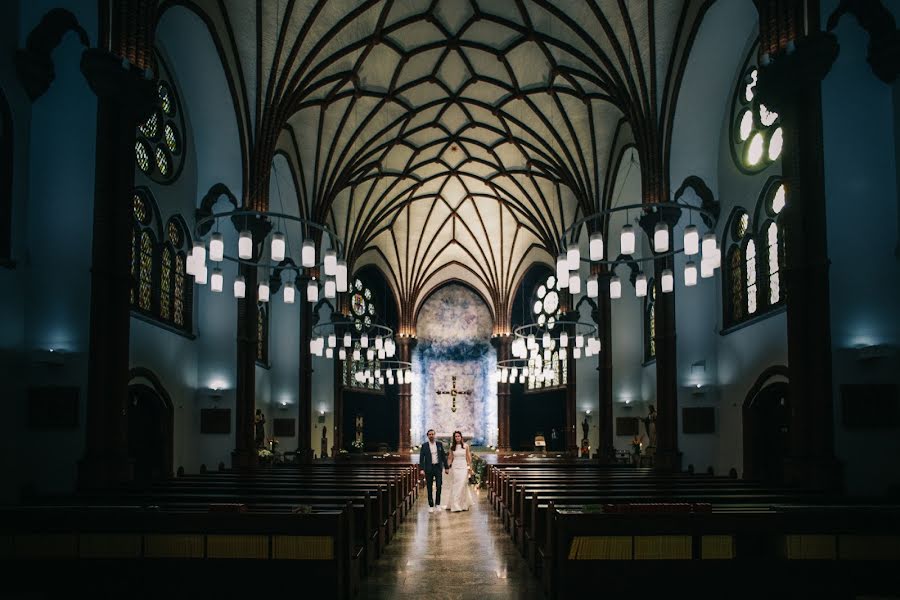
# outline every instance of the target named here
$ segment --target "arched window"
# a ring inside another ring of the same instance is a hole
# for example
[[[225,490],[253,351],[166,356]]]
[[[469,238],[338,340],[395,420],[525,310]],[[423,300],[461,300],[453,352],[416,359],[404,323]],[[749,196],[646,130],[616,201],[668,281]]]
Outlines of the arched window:
[[[656,287],[653,280],[649,280],[648,285],[649,293],[644,299],[644,362],[649,362],[656,359],[656,340],[655,311]]]
[[[172,78],[161,56],[156,52],[155,57],[159,78],[157,89],[158,100],[157,107],[147,120],[138,126],[135,144],[135,155],[137,168],[155,181],[161,183],[168,183],[174,180],[180,173],[183,162],[185,138],[183,134],[185,130],[183,115]]]
[[[343,383],[345,387],[373,390],[381,390],[382,386],[373,375],[380,370],[380,362],[378,352],[375,348],[374,334],[372,334],[367,348],[363,348],[358,339],[354,343],[351,353],[344,362]],[[370,336],[370,330],[378,315],[378,310],[373,293],[359,278],[355,278],[350,293],[350,307],[353,326],[353,338],[359,338],[364,333]],[[373,373],[372,377],[362,382],[357,381],[355,377],[356,372],[369,370]]]
[[[14,135],[12,115],[4,94],[0,91],[0,266],[11,258],[11,227],[12,205],[12,187]]]
[[[268,334],[269,330],[268,303],[257,302],[257,344],[256,361],[262,366],[268,367]]]
[[[566,386],[568,379],[568,360],[560,358],[558,347],[543,356],[531,357],[529,361],[529,367],[532,374],[537,371],[538,375],[530,375],[527,381],[527,390],[536,390],[553,388]],[[551,334],[555,336],[556,321],[562,317],[563,309],[559,294],[556,288],[556,277],[551,275],[535,289],[532,299],[532,312],[535,320],[539,325],[547,327]],[[553,375],[552,379],[540,374],[549,370]]]
[[[771,177],[759,197],[752,221],[750,215],[741,208],[735,210],[730,218],[728,229],[732,241],[728,254],[728,270],[724,288],[725,308],[725,328],[736,325],[751,318],[762,315],[784,304],[785,297],[782,278],[785,252],[781,214],[787,202],[787,193],[784,182],[777,177]],[[758,228],[753,225],[760,221]]]
[[[783,132],[778,114],[770,110],[759,101],[756,92],[758,76],[758,68],[755,62],[759,46],[755,43],[746,59],[733,95],[731,115],[731,144],[733,160],[743,172],[752,173],[762,170],[780,157],[783,147]]]
[[[152,197],[147,189],[137,189],[132,196],[133,223],[132,229],[131,274],[132,283],[130,297],[132,308],[145,316],[190,333],[192,309],[192,282],[185,274],[186,257],[190,243],[183,221],[178,217],[172,217],[166,225],[164,238],[160,235],[158,210]]]

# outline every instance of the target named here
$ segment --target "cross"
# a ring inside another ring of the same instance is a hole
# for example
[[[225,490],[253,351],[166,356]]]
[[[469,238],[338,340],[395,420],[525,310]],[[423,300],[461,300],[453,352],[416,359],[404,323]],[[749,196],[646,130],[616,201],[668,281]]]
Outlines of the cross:
[[[464,390],[466,391],[456,389],[456,381],[457,377],[454,375],[452,378],[452,383],[451,390],[436,390],[436,394],[440,395],[444,394],[448,394],[451,396],[452,400],[451,412],[456,412],[456,395],[470,395],[472,392],[472,390]]]

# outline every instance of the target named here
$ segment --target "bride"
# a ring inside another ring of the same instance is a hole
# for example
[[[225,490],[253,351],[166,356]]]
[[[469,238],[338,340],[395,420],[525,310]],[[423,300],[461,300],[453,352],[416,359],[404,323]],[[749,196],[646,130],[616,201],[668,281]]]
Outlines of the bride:
[[[451,484],[451,490],[450,511],[455,512],[468,510],[474,502],[468,485],[469,473],[472,461],[469,446],[464,443],[461,432],[455,430],[448,460],[450,466]]]

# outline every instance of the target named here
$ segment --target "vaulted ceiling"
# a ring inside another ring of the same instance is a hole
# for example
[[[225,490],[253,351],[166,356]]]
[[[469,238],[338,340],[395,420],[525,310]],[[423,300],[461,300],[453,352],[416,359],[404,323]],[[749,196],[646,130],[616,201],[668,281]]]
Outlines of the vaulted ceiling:
[[[608,204],[611,171],[624,146],[637,145],[643,166],[665,169],[671,114],[688,50],[708,2],[704,0],[654,2],[650,0],[306,0],[188,0],[209,25],[232,85],[245,158],[246,202],[264,208],[272,157],[281,152],[292,167],[301,214],[331,225],[343,239],[352,268],[374,263],[384,271],[397,296],[402,320],[409,321],[432,289],[449,280],[463,280],[486,297],[499,331],[506,329],[516,285],[533,262],[553,262],[561,233],[575,220]]]

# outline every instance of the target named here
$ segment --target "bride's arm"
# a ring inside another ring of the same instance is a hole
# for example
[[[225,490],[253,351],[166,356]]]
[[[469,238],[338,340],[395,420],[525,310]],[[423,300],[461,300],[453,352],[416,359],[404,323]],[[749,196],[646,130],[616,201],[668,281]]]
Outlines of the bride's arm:
[[[466,457],[467,465],[471,470],[472,462],[470,451],[470,448],[467,444],[466,449]]]

